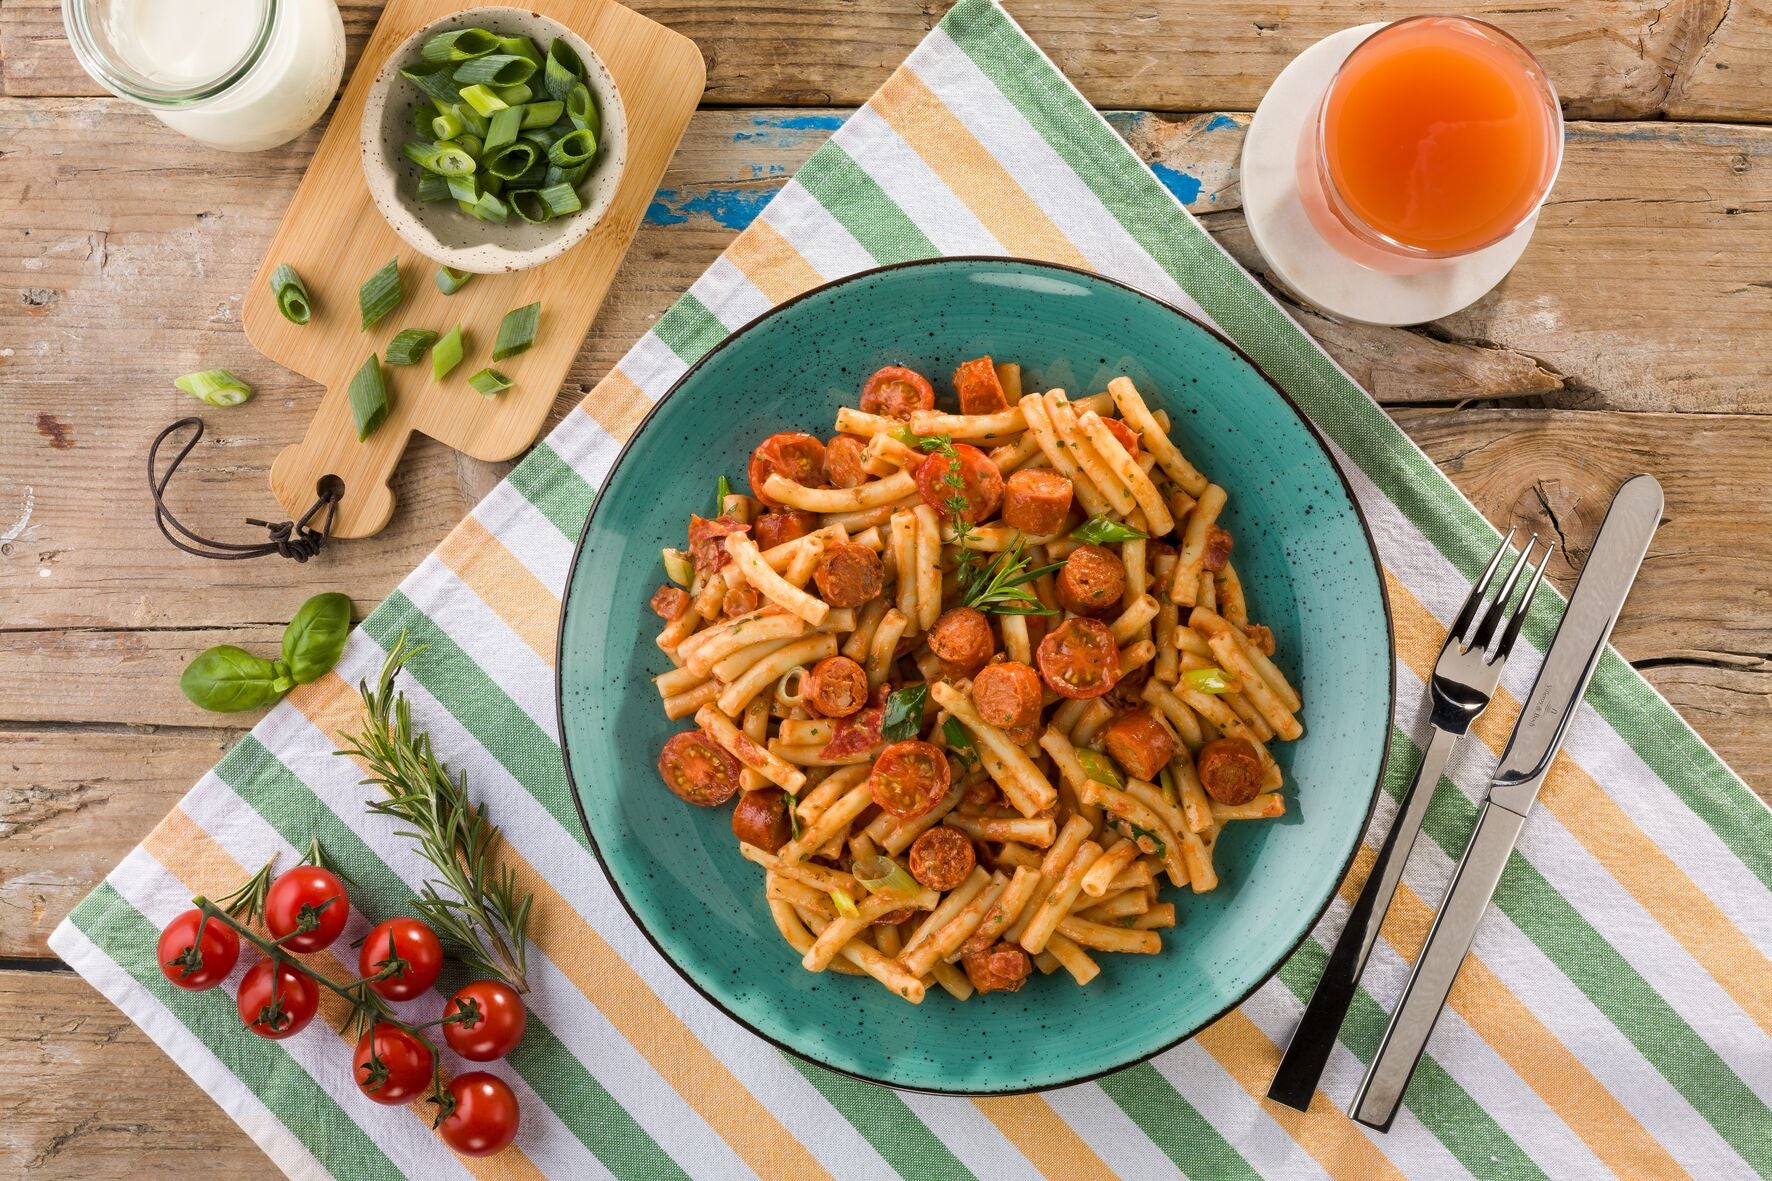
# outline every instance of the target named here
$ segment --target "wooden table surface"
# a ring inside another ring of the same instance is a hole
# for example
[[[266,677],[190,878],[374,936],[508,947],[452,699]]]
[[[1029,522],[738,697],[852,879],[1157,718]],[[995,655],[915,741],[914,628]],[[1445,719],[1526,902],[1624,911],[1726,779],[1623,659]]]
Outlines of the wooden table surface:
[[[272,1171],[253,1145],[133,1025],[51,956],[44,941],[62,917],[244,731],[241,719],[190,708],[175,684],[189,656],[216,642],[271,648],[296,605],[318,590],[345,590],[366,613],[505,471],[418,440],[395,484],[400,509],[380,537],[338,545],[317,562],[208,563],[173,551],[154,530],[144,478],[145,447],[158,428],[196,408],[169,380],[192,368],[229,366],[259,388],[248,407],[204,414],[212,429],[174,486],[197,529],[242,538],[241,517],[277,514],[265,484],[271,458],[305,429],[319,391],[259,359],[239,333],[240,298],[316,142],[317,131],[270,153],[229,156],[192,145],[89,81],[68,50],[56,0],[0,0],[0,537],[0,714],[0,1076],[0,1173],[26,1177],[139,1178],[213,1166],[255,1177]],[[1417,329],[1366,329],[1293,310],[1491,520],[1554,533],[1567,545],[1552,573],[1566,591],[1614,486],[1630,472],[1652,471],[1666,486],[1668,512],[1614,642],[1763,796],[1772,783],[1772,220],[1772,6],[1752,0],[1577,0],[1555,5],[1476,4],[1540,52],[1561,91],[1568,125],[1565,166],[1525,258],[1501,288],[1465,312]],[[558,399],[555,417],[572,406],[946,11],[928,0],[644,0],[635,6],[696,39],[708,61],[706,99]],[[1350,1],[1269,5],[1237,0],[1008,0],[1008,8],[1227,248],[1259,272],[1240,211],[1235,165],[1249,110],[1288,59],[1331,30],[1412,9]],[[343,0],[353,59],[377,16],[377,0]]]

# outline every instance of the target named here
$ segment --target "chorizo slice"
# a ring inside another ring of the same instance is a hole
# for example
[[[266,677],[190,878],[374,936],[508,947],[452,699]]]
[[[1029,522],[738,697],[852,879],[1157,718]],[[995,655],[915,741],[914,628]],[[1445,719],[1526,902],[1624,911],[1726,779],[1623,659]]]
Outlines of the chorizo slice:
[[[1249,802],[1260,792],[1263,776],[1263,767],[1258,753],[1252,744],[1243,738],[1219,738],[1205,744],[1196,756],[1196,770],[1208,796],[1220,803],[1233,806]]]
[[[750,526],[728,515],[708,520],[692,513],[688,530],[688,539],[695,571],[705,577],[724,568],[732,560],[724,547],[724,538],[731,534],[749,532]]]
[[[1068,478],[1050,469],[1024,468],[1012,473],[1006,480],[1002,513],[1004,521],[1013,528],[1030,537],[1050,537],[1058,533],[1071,506],[1073,495],[1072,483]]]
[[[1119,609],[1125,590],[1125,574],[1122,562],[1114,552],[1100,545],[1085,544],[1070,553],[1056,578],[1056,594],[1061,605],[1072,612],[1083,615],[1094,615]]]
[[[980,994],[998,991],[1016,992],[1023,986],[1032,970],[1031,962],[1026,952],[1020,947],[1003,941],[986,948],[974,948],[969,945],[962,953],[962,964],[968,977]]]
[[[852,541],[829,546],[821,555],[813,573],[813,580],[824,600],[833,607],[858,607],[879,596],[884,586],[884,567],[881,557],[866,546]]]
[[[953,382],[958,399],[960,412],[967,415],[982,415],[994,413],[1007,409],[1008,403],[993,362],[989,355],[961,363],[954,371]]]
[[[710,807],[722,804],[738,790],[740,783],[740,768],[737,760],[702,731],[698,729],[676,733],[666,743],[658,756],[657,768],[666,785],[672,792],[691,804]]]
[[[933,410],[935,403],[934,391],[928,380],[914,370],[900,366],[884,366],[868,378],[861,392],[859,405],[862,412],[898,419],[908,419],[915,410]]]
[[[889,744],[875,760],[868,781],[873,800],[885,811],[901,819],[915,818],[935,807],[949,790],[951,772],[945,754],[932,744],[918,740],[907,740]]]
[[[670,585],[662,585],[654,592],[649,604],[652,611],[666,622],[673,621],[682,615],[690,603],[690,597],[683,589]]]
[[[765,513],[756,520],[753,527],[754,540],[760,549],[765,550],[807,535],[817,528],[817,518],[814,514],[800,510],[779,509]]]
[[[969,524],[978,524],[995,514],[1003,500],[1005,483],[1000,471],[992,460],[977,448],[966,444],[952,444],[951,455],[938,452],[928,455],[918,466],[915,477],[920,497],[944,520],[952,520],[957,516]]]
[[[1148,707],[1121,714],[1103,730],[1103,740],[1109,754],[1133,777],[1154,783],[1175,752],[1175,744],[1172,736]]]
[[[976,864],[976,852],[970,838],[956,829],[938,825],[920,835],[911,846],[908,855],[908,870],[921,886],[943,892],[956,888],[967,880]]]
[[[785,794],[780,789],[771,787],[743,793],[735,806],[732,817],[732,829],[737,839],[772,853],[776,852],[792,838],[792,824],[787,811],[789,805]]]
[[[848,717],[862,710],[869,698],[868,680],[864,668],[851,658],[832,655],[815,663],[806,675],[802,684],[803,698],[811,708],[826,717]]]
[[[766,480],[770,474],[779,474],[804,486],[815,487],[825,484],[825,445],[813,436],[799,432],[782,432],[767,437],[753,452],[747,468],[747,478],[753,495],[769,508],[781,508],[783,504],[761,491]]]
[[[1041,640],[1036,655],[1041,677],[1049,687],[1061,695],[1073,699],[1090,699],[1104,695],[1111,690],[1119,679],[1119,652],[1109,628],[1098,620],[1075,618],[1065,622]]]
[[[1039,719],[1042,696],[1042,689],[1039,675],[1031,666],[1018,662],[1007,661],[984,666],[974,675],[970,695],[982,719],[991,725],[1007,730],[1028,726]]]
[[[975,608],[961,606],[948,609],[937,618],[928,635],[930,651],[943,662],[944,670],[958,676],[969,676],[987,662],[994,651],[995,641],[987,617]]]
[[[825,446],[826,478],[830,485],[837,488],[850,488],[858,486],[867,481],[868,475],[863,465],[864,444],[853,436],[839,435],[830,439]]]
[[[1216,525],[1209,527],[1203,561],[1203,565],[1206,570],[1217,572],[1224,569],[1228,563],[1233,546],[1233,539],[1231,533]]]

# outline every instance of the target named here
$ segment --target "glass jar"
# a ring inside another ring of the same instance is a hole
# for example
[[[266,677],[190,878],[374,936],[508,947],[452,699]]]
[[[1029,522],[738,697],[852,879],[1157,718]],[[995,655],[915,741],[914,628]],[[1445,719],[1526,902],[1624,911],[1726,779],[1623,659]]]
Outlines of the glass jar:
[[[281,145],[302,133],[326,112],[342,77],[345,54],[344,28],[335,0],[62,0],[64,22],[73,50],[85,70],[111,93],[146,107],[162,122],[194,140],[228,151],[258,151]]]

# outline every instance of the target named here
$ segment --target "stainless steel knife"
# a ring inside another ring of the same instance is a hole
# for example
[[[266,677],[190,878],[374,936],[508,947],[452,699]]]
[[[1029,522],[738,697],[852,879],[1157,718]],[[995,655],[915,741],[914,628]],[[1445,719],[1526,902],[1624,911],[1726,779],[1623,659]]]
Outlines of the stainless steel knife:
[[[1535,799],[1600,658],[1663,512],[1663,489],[1651,475],[1637,475],[1626,481],[1613,499],[1539,673],[1493,775],[1477,824],[1370,1066],[1348,1112],[1355,1120],[1387,1132]]]

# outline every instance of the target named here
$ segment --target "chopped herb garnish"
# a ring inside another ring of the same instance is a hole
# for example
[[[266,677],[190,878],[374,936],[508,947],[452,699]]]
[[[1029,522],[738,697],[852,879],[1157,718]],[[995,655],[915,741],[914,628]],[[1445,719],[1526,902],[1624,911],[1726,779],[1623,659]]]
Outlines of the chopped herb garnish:
[[[1046,607],[1025,585],[1046,574],[1062,568],[1063,563],[1055,563],[1029,570],[1024,553],[1026,540],[1018,535],[1009,548],[981,567],[963,564],[958,572],[963,604],[986,613],[1009,615],[1054,615],[1056,611]]]
[[[1071,532],[1071,537],[1087,543],[1099,545],[1146,539],[1150,535],[1120,522],[1116,522],[1104,516],[1098,516],[1090,519]]]
[[[1124,827],[1130,830],[1133,840],[1141,842],[1148,841],[1153,848],[1148,851],[1159,857],[1166,857],[1166,844],[1152,832],[1139,826],[1123,820]]]
[[[903,741],[916,738],[920,732],[923,714],[928,695],[928,686],[924,683],[915,683],[891,693],[886,702],[882,727],[882,737],[889,742]]]
[[[1089,779],[1117,789],[1124,787],[1124,781],[1115,765],[1108,757],[1093,750],[1084,748],[1076,751],[1077,758]]]
[[[950,757],[961,764],[960,769],[961,774],[969,773],[978,761],[976,747],[971,735],[957,719],[950,717],[943,722],[942,733]]]

